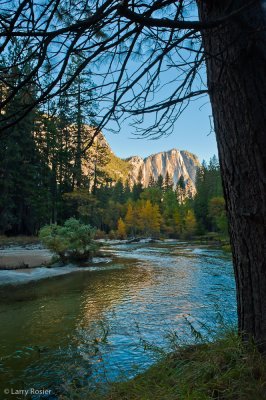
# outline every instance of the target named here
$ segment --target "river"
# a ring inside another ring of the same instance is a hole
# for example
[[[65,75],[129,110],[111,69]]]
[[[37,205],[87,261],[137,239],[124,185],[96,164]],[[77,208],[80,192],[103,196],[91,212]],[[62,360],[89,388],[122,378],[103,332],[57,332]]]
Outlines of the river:
[[[192,342],[224,326],[234,324],[236,319],[235,285],[230,255],[220,250],[194,246],[188,243],[170,241],[158,243],[141,243],[112,245],[105,250],[109,252],[111,261],[98,264],[88,269],[66,275],[15,286],[3,286],[0,292],[1,297],[0,314],[1,327],[0,332],[0,367],[1,381],[0,385],[1,399],[15,399],[24,398],[9,392],[19,389],[51,389],[52,396],[34,395],[28,398],[37,399],[43,398],[56,399],[59,392],[66,392],[73,386],[89,385],[93,386],[109,381],[131,377],[151,365],[161,351],[168,351],[173,338],[181,344]]]

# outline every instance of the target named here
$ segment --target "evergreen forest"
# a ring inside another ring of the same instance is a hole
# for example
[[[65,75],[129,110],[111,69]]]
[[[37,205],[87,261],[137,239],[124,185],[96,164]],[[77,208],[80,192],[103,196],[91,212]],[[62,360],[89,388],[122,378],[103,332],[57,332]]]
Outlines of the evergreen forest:
[[[122,238],[139,236],[186,238],[213,232],[223,236],[227,236],[227,222],[218,161],[215,155],[208,164],[204,163],[198,168],[196,179],[196,196],[192,195],[182,175],[174,187],[173,178],[167,173],[165,177],[161,176],[155,181],[151,175],[148,187],[143,188],[141,170],[136,183],[131,184],[127,178],[127,170],[122,178],[115,177],[111,172],[111,165],[117,162],[123,163],[122,159],[115,159],[113,153],[109,151],[105,140],[94,138],[97,127],[97,102],[91,98],[97,89],[91,79],[89,70],[85,69],[72,83],[65,92],[42,104],[35,105],[20,121],[6,129],[0,139],[0,184],[1,188],[0,207],[0,233],[6,235],[37,235],[42,226],[53,223],[62,224],[69,218],[73,217],[98,229],[96,237]],[[33,104],[38,90],[37,85],[29,82],[7,104],[3,112],[5,117],[21,114],[26,105]],[[8,77],[10,85],[19,87],[24,70],[32,68],[30,62],[19,69],[20,46],[18,41],[15,48],[8,56],[16,67]],[[67,71],[69,75],[81,60],[73,57]],[[7,88],[1,84],[1,99],[8,96]],[[45,79],[49,80],[49,68]],[[2,69],[6,61],[2,59]]]

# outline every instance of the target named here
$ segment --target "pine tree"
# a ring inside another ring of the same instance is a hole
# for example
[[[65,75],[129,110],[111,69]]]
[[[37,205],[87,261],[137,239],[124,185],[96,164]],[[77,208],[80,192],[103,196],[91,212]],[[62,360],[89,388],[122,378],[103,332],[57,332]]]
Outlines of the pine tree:
[[[142,192],[143,192],[142,184],[136,183],[138,184],[134,184],[132,190],[132,200],[135,201],[139,200]]]
[[[164,191],[173,190],[173,185],[174,185],[173,181],[173,177],[171,176],[170,175],[168,171],[167,170],[164,180]]]
[[[175,194],[172,190],[169,190],[164,193],[163,197],[163,201],[161,204],[162,211],[164,224],[163,226],[164,232],[168,235],[172,235],[174,232],[174,214],[178,207],[178,203]]]
[[[114,202],[115,202],[123,204],[125,201],[125,196],[123,183],[121,179],[119,179],[116,183],[113,188],[113,197],[112,195]]]
[[[140,198],[144,200],[150,200],[153,205],[156,204],[161,205],[163,198],[163,194],[162,190],[159,187],[155,186],[153,187],[149,187],[143,190],[144,191],[140,194]]]
[[[149,177],[148,187],[151,188],[155,187],[155,180],[152,174],[152,172]]]
[[[178,185],[181,189],[185,190],[186,186],[185,182],[184,177],[185,176],[181,175],[178,181]]]
[[[14,126],[7,129],[0,139],[0,184],[1,188],[0,211],[0,231],[4,233],[21,234],[35,234],[41,224],[47,222],[48,214],[46,203],[42,202],[46,195],[48,189],[47,174],[47,168],[43,163],[37,148],[34,138],[35,125],[37,117],[37,110],[33,109],[27,116]],[[33,102],[36,94],[36,88],[34,82],[29,82],[27,86],[23,90],[19,90],[15,96],[8,104],[1,117],[2,121],[9,116],[19,115],[25,108],[29,104]],[[9,78],[11,87],[18,86],[22,75],[27,73],[31,68],[31,64],[24,66],[23,71],[15,66]],[[22,49],[23,44],[17,44],[15,52],[10,54],[11,62]]]
[[[196,175],[196,188],[197,192],[194,201],[194,207],[196,218],[198,223],[199,233],[203,233],[206,231],[212,231],[212,220],[210,216],[208,208],[210,200],[214,197],[222,197],[222,189],[220,172],[219,165],[217,161],[217,158],[213,157],[210,161],[209,165],[203,162],[202,166],[198,168]]]
[[[86,147],[93,133],[93,127],[97,125],[96,122],[97,104],[92,100],[94,84],[91,79],[91,75],[90,70],[86,69],[74,79],[74,80],[67,92],[62,96],[65,104],[68,103],[68,118],[70,122],[68,126],[70,133],[72,152],[72,189],[84,187],[88,186],[88,180],[84,174],[83,166],[88,158],[90,152],[86,151]],[[68,68],[68,75],[72,75],[74,71],[78,68],[82,61],[78,56],[70,58],[72,59]],[[99,144],[97,140],[94,142]]]
[[[185,208],[181,207],[175,211],[173,221],[174,219],[174,226],[175,232],[179,238],[182,238],[184,236],[185,230],[185,220],[184,209]]]
[[[125,202],[127,202],[131,197],[131,191],[130,187],[129,180],[127,179],[124,186],[124,194]]]
[[[104,167],[108,164],[109,160],[109,155],[108,150],[106,145],[96,138],[96,139],[92,146],[89,150],[88,155],[91,169],[90,174],[90,179],[89,177],[91,183],[90,188],[93,194],[96,194],[97,189],[104,183],[109,182],[109,177]]]
[[[176,188],[176,197],[179,204],[183,204],[185,200],[186,196],[186,185],[183,174],[181,175],[177,183]]]
[[[157,182],[156,180],[156,184],[161,190],[163,189],[164,181],[163,176],[160,174],[158,177]]]
[[[162,220],[162,218],[160,212],[159,207],[156,203],[152,208],[153,217],[151,225],[151,234],[156,237],[158,237],[160,232],[160,228]]]

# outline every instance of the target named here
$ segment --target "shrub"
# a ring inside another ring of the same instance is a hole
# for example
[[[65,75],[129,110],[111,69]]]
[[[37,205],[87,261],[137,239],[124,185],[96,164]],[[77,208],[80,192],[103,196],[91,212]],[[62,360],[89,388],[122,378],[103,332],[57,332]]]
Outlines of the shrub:
[[[96,232],[96,230],[89,225],[82,224],[74,218],[69,218],[62,226],[54,224],[44,226],[40,231],[39,236],[42,243],[49,249],[58,255],[63,262],[70,260],[80,260],[91,259],[100,246],[93,240]]]
[[[108,238],[111,240],[116,240],[117,238],[117,232],[113,230],[112,229],[109,233]]]
[[[106,237],[106,233],[103,231],[99,229],[97,229],[95,233],[95,239],[105,239]]]

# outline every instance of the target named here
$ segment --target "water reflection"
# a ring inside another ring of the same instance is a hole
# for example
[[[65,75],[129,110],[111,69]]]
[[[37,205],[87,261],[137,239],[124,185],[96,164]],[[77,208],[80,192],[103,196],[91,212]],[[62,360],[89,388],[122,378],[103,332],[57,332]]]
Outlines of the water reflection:
[[[63,382],[67,385],[76,378],[92,383],[106,379],[116,379],[121,373],[127,376],[134,374],[137,368],[144,368],[153,362],[153,352],[149,351],[150,344],[157,346],[166,346],[166,332],[176,330],[181,340],[191,340],[191,329],[186,320],[203,322],[214,328],[217,323],[217,314],[225,315],[225,322],[235,320],[235,293],[231,262],[230,258],[220,251],[195,248],[179,243],[143,245],[138,244],[120,245],[109,249],[115,258],[111,268],[91,272],[85,271],[28,285],[9,291],[8,301],[0,306],[1,329],[0,333],[2,365],[2,387],[6,387],[7,383],[21,387],[55,387]],[[2,288],[2,298],[5,293]]]

